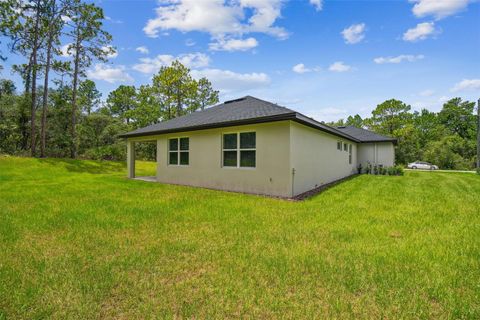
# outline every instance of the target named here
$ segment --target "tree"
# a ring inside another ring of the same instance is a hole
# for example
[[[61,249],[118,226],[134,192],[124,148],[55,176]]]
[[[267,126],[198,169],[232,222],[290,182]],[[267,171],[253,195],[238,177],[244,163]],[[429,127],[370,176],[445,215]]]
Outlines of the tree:
[[[133,121],[133,126],[136,128],[142,127],[153,124],[159,122],[162,118],[162,109],[158,97],[154,93],[152,87],[147,85],[143,85],[137,90],[136,97],[136,104],[134,109],[129,112]]]
[[[211,82],[207,78],[203,77],[197,81],[197,86],[196,95],[194,99],[195,109],[199,109],[203,110],[207,107],[218,103],[219,99],[219,91],[213,90]]]
[[[467,159],[462,156],[467,146],[465,140],[461,138],[458,134],[443,136],[440,140],[430,141],[427,145],[424,156],[425,160],[436,164],[443,169],[452,169],[463,170],[470,169],[471,167],[470,159]]]
[[[15,9],[16,5],[15,0],[4,0],[0,2],[0,37],[7,37],[11,37],[14,31],[17,21],[17,15],[14,9]],[[0,49],[0,61],[4,61],[8,58],[4,55]],[[3,69],[2,65],[0,65],[0,71]],[[1,43],[1,38],[0,39],[0,45]]]
[[[395,153],[395,159],[396,163],[405,164],[417,160],[422,159],[422,142],[420,137],[419,132],[413,124],[409,123],[394,131],[393,137],[394,136],[397,138],[398,142]]]
[[[18,52],[28,58],[30,64],[25,69],[28,74],[28,85],[31,89],[30,104],[30,139],[31,155],[35,157],[36,149],[36,127],[37,87],[37,74],[39,67],[37,62],[39,49],[42,42],[41,25],[43,10],[41,0],[30,1],[17,1],[11,2],[15,7],[17,22],[11,31],[11,35],[14,39],[12,47],[12,52]]]
[[[197,92],[197,84],[190,74],[190,70],[178,61],[174,61],[170,66],[162,66],[158,74],[153,77],[152,93],[158,97],[160,105],[162,109],[162,117],[164,120],[168,120],[196,110],[199,106],[195,103],[195,99]]]
[[[473,139],[475,135],[476,127],[475,116],[474,114],[475,102],[464,101],[460,98],[454,98],[444,103],[442,110],[438,113],[439,122],[445,126],[453,134],[458,134],[460,137],[468,139]]]
[[[375,132],[384,134],[391,135],[397,130],[403,127],[411,119],[411,115],[409,112],[411,108],[409,105],[407,105],[401,101],[393,99],[391,99],[377,105],[376,109],[372,111],[371,125]]]
[[[52,64],[52,57],[53,53],[58,52],[58,49],[59,41],[60,36],[63,25],[62,15],[68,11],[69,7],[68,1],[45,0],[43,11],[44,13],[42,21],[43,25],[43,29],[46,33],[45,63],[44,78],[43,99],[41,125],[41,152],[40,157],[45,157],[46,147],[46,135],[48,99],[49,85],[49,75]]]
[[[132,111],[135,107],[137,103],[136,100],[136,90],[134,86],[130,86],[120,85],[117,89],[111,92],[108,97],[106,102],[111,114],[117,116],[123,120],[125,120],[128,125],[132,117]]]
[[[476,165],[477,173],[480,174],[480,99],[478,99],[477,104],[477,128],[476,147],[477,151],[476,155],[477,159]]]
[[[364,122],[360,115],[356,114],[355,116],[349,116],[346,121],[345,125],[349,126],[353,126],[358,128],[362,128],[364,126]]]
[[[14,95],[15,93],[16,88],[14,82],[10,80],[6,79],[0,79],[0,99],[4,96]]]
[[[15,87],[12,81],[0,79],[0,153],[15,153],[21,143],[22,135],[21,137],[18,125],[19,119],[18,119],[21,115],[19,111],[21,99],[20,97],[15,95]]]
[[[345,122],[344,119],[340,119],[336,121],[327,122],[326,124],[332,127],[341,127],[345,126]]]
[[[93,59],[95,58],[101,61],[106,61],[108,56],[114,52],[113,48],[109,46],[112,38],[110,34],[102,29],[103,26],[102,21],[104,18],[103,10],[93,4],[80,3],[80,0],[75,0],[69,15],[71,22],[68,23],[71,28],[68,34],[72,41],[68,48],[68,52],[73,54],[73,66],[72,107],[71,120],[72,124],[70,129],[72,138],[71,157],[76,159],[77,155],[78,144],[76,135],[78,94],[78,88],[79,80],[84,74],[85,69],[91,65]]]
[[[101,97],[102,96],[96,87],[96,83],[91,80],[87,79],[87,80],[81,82],[79,86],[78,93],[78,104],[82,111],[87,113],[90,116],[91,112],[99,106]]]

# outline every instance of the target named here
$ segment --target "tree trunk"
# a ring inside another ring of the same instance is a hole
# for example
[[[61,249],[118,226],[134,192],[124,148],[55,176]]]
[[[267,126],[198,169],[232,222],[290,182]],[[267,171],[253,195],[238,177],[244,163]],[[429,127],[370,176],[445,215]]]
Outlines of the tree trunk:
[[[71,137],[72,141],[71,152],[71,158],[76,158],[77,156],[76,126],[77,98],[77,89],[78,85],[79,67],[80,41],[77,30],[77,39],[75,47],[75,53],[74,68],[73,81],[72,104],[72,110]]]
[[[46,156],[45,152],[46,146],[46,119],[47,115],[48,99],[49,73],[51,61],[51,53],[53,37],[52,31],[50,31],[47,47],[47,53],[45,69],[44,87],[43,96],[43,106],[42,110],[41,129],[41,153],[40,157],[44,158]]]
[[[179,117],[181,114],[181,108],[182,110],[181,101],[180,95],[181,94],[177,93],[178,94],[177,101],[176,116],[177,117]]]
[[[34,39],[32,51],[32,83],[31,92],[32,90],[31,97],[31,156],[34,157],[36,152],[36,130],[35,126],[36,110],[36,91],[37,65],[37,52],[39,32],[40,8],[40,1],[38,0],[36,2],[36,13],[34,33]]]
[[[480,170],[480,99],[478,99],[477,104],[477,170]]]
[[[29,137],[28,136],[28,110],[27,112],[29,97],[31,80],[32,60],[32,56],[30,56],[28,65],[26,67],[24,72],[25,84],[24,99],[22,102],[21,106],[19,122],[19,126],[21,133],[22,138],[21,141],[21,150],[27,150]]]

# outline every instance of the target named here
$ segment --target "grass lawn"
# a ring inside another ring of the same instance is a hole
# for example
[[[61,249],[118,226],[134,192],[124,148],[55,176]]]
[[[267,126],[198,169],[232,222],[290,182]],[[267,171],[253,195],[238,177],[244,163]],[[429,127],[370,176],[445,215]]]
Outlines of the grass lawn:
[[[166,185],[125,179],[125,166],[121,163],[0,157],[0,319],[67,318],[239,318],[383,318],[480,319],[480,176],[472,174],[432,172],[408,172],[402,177],[374,176],[362,175],[340,184],[309,200],[298,202],[179,186]],[[154,171],[152,163],[139,163],[137,173],[147,175]]]

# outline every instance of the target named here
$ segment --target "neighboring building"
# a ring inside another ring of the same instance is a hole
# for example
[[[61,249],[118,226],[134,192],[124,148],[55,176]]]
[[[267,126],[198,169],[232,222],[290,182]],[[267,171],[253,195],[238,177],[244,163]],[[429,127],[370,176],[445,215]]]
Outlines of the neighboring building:
[[[257,98],[247,96],[200,111],[133,131],[123,135],[127,140],[127,155],[128,176],[132,179],[135,175],[135,142],[155,141],[157,146],[157,182],[196,186],[224,190],[285,197],[293,197],[323,185],[356,173],[359,163],[364,167],[369,163],[386,166],[394,166],[394,149],[395,139],[379,135],[370,131],[353,127],[345,127],[333,128],[297,112]]]

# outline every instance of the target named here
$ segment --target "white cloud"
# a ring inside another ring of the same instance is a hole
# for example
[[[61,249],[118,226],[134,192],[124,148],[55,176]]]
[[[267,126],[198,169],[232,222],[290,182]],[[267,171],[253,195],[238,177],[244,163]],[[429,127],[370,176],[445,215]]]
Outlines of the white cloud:
[[[326,107],[328,108],[324,108],[317,110],[306,111],[306,115],[318,121],[325,121],[325,122],[338,120],[347,116],[347,111],[348,110],[331,107]]]
[[[419,60],[424,59],[424,55],[398,55],[400,56],[392,57],[379,57],[374,59],[374,62],[378,64],[383,64],[390,63],[397,64],[403,62],[403,61],[412,62]]]
[[[304,73],[312,71],[304,66],[306,65],[302,64],[304,63],[300,63],[296,65],[292,68],[292,72],[293,71],[297,73],[303,74]]]
[[[316,10],[317,11],[321,11],[323,7],[323,0],[309,0],[310,4],[314,6]]]
[[[434,95],[435,91],[430,89],[427,89],[422,91],[418,94],[421,96],[425,97],[429,97],[433,95]]]
[[[480,79],[463,79],[463,80],[455,84],[453,88],[450,90],[453,92],[464,91],[468,91],[473,90],[480,91]]]
[[[69,51],[69,47],[71,44],[71,42],[60,47],[61,56],[64,57],[69,57],[73,56],[73,51],[71,48]]]
[[[159,55],[154,58],[140,58],[141,63],[133,65],[133,69],[140,72],[148,74],[152,74],[158,72],[161,67],[164,66],[170,65],[173,61],[178,60],[184,65],[190,68],[198,68],[205,67],[209,65],[210,59],[206,54],[196,52],[196,53],[183,54],[176,57],[171,55]]]
[[[438,100],[439,103],[444,103],[448,101],[449,100],[451,99],[447,96],[441,96]]]
[[[96,64],[93,69],[87,70],[87,77],[97,80],[102,80],[110,83],[121,82],[130,82],[134,80],[126,71],[126,67],[121,65],[114,67],[115,66],[110,66],[103,64]]]
[[[223,38],[219,39],[215,42],[209,44],[210,50],[219,51],[246,51],[255,47],[258,46],[258,42],[255,38],[251,37],[246,39],[225,39]]]
[[[72,21],[70,17],[63,15],[61,16],[61,20],[65,23],[71,22]]]
[[[145,46],[139,46],[141,47],[137,47],[135,50],[143,54],[147,54],[149,53],[149,49]]]
[[[302,74],[304,73],[316,71],[320,71],[320,67],[308,68],[302,63],[300,63],[292,67],[292,71],[296,73]]]
[[[362,24],[355,24],[343,30],[341,33],[347,44],[353,44],[358,43],[364,39],[365,38],[365,34],[364,34],[366,27],[365,23],[360,23]]]
[[[103,46],[102,49],[105,52],[110,52],[107,54],[107,58],[115,59],[118,55],[118,51],[114,48],[111,46]]]
[[[434,34],[439,32],[435,29],[435,25],[434,22],[423,22],[425,23],[420,23],[414,28],[408,29],[403,35],[403,40],[406,41],[414,42],[416,41],[423,40]]]
[[[213,0],[160,0],[160,4],[156,9],[156,17],[148,20],[146,25],[143,29],[147,36],[152,37],[158,37],[159,31],[174,29],[184,32],[195,31],[207,32],[213,36],[228,35],[240,35],[251,32],[257,32],[269,34],[282,39],[288,37],[288,33],[282,28],[274,25],[276,21],[281,15],[281,9],[283,0],[239,0],[235,1]],[[248,13],[248,19],[245,18]]]
[[[441,19],[448,16],[455,14],[461,11],[466,8],[469,2],[474,2],[471,0],[411,0],[409,1],[415,3],[412,10],[415,16],[418,17],[433,16],[437,19]]]
[[[224,93],[232,92],[233,91],[238,92],[248,90],[258,89],[260,87],[264,87],[270,84],[270,79],[268,75],[264,73],[237,73],[229,70],[211,69],[207,68],[202,70],[192,70],[192,76],[195,78],[207,77],[212,83],[214,87]]]
[[[122,24],[124,22],[121,20],[116,20],[108,16],[105,16],[105,20],[106,20],[112,23],[118,24]]]
[[[344,64],[345,63],[341,61],[337,61],[330,65],[329,70],[335,72],[346,72],[351,70],[352,68],[351,66]]]

